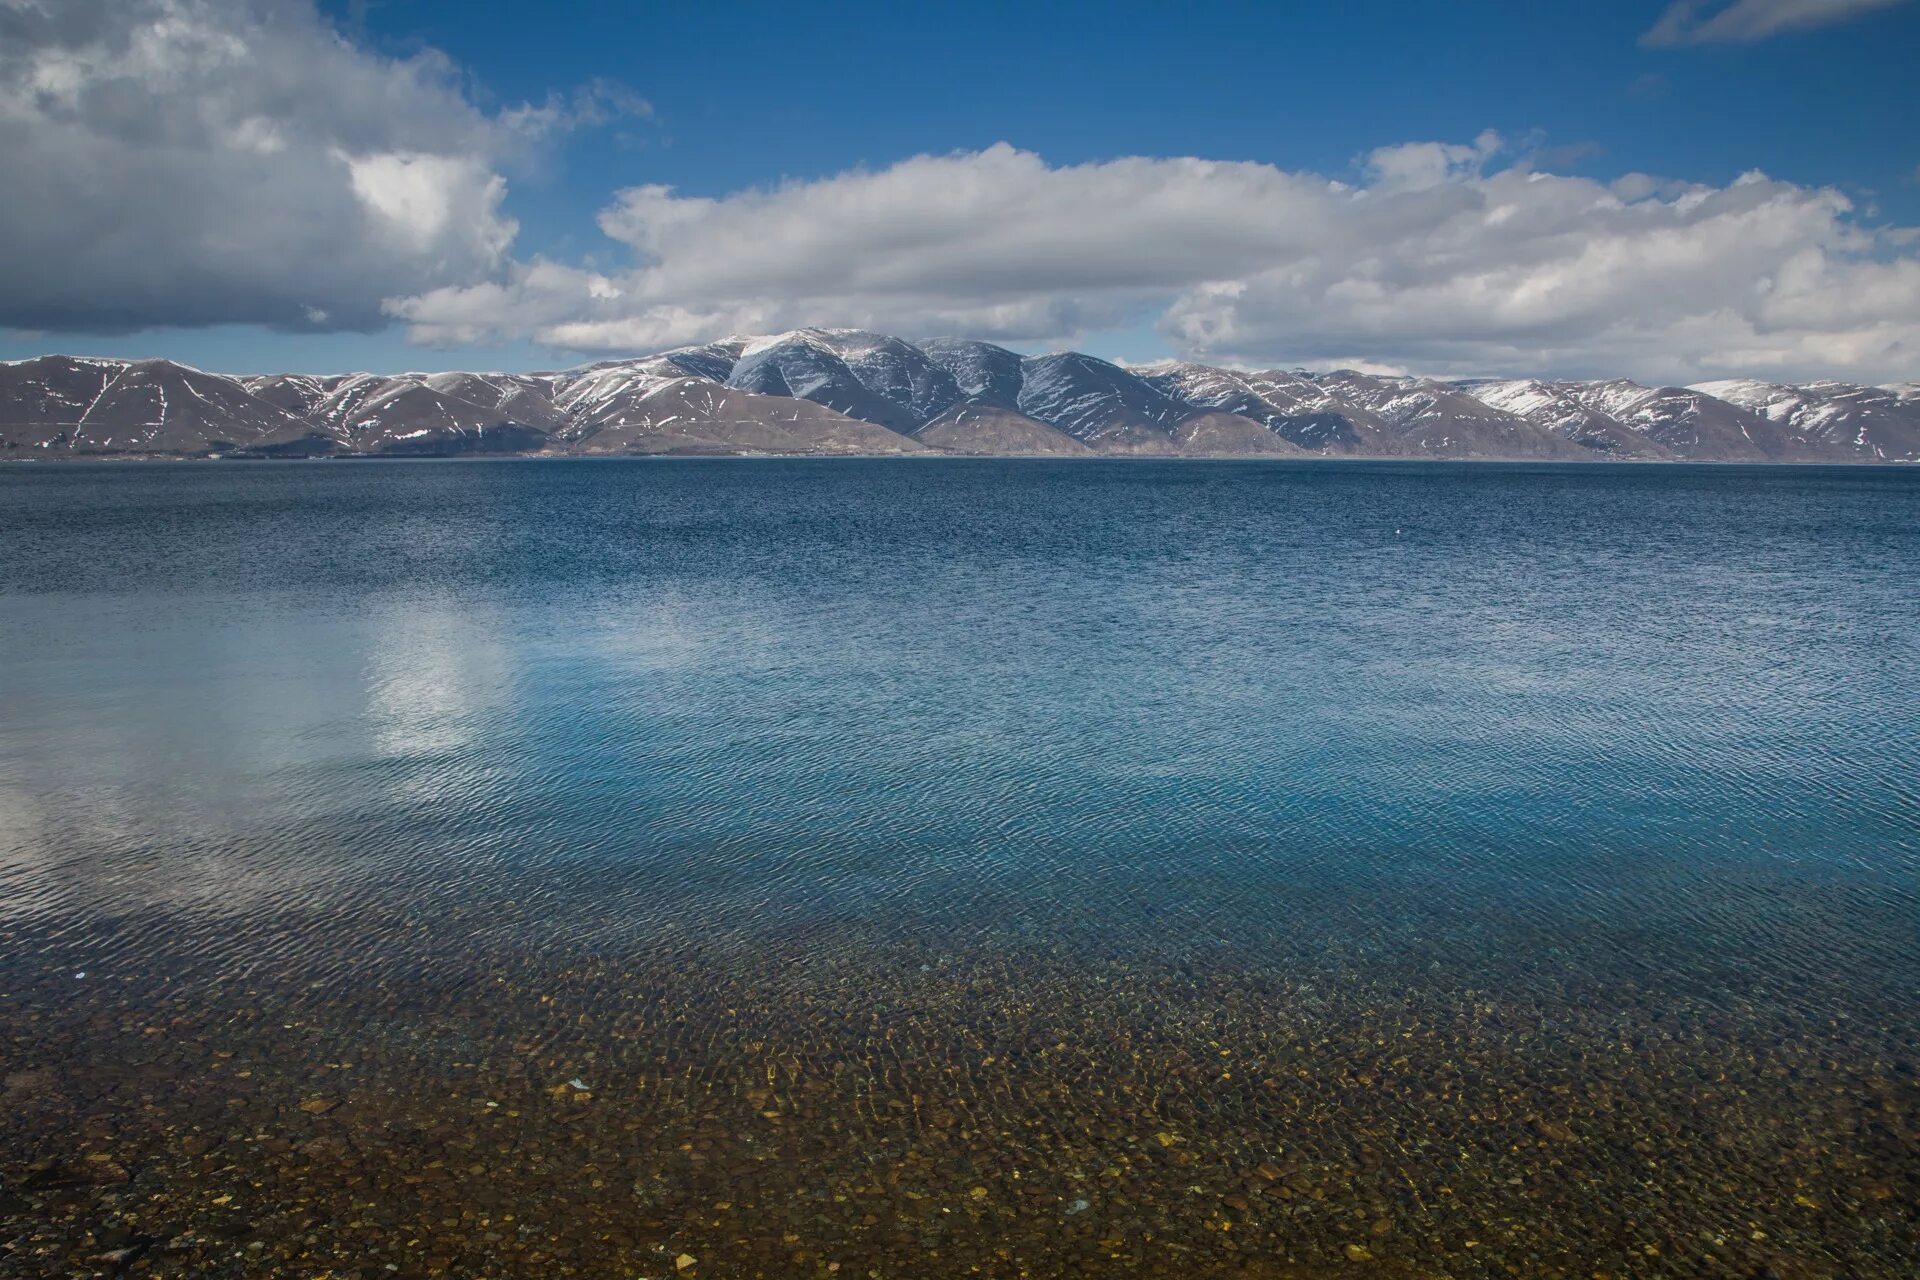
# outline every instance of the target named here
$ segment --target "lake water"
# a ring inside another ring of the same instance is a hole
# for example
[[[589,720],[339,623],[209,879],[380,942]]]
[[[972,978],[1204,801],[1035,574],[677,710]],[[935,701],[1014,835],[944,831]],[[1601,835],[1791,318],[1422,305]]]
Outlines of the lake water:
[[[1920,470],[1807,468],[980,461],[678,461],[17,466],[0,479],[0,1273],[252,1276],[1316,1276],[1911,1277],[1920,1244]]]

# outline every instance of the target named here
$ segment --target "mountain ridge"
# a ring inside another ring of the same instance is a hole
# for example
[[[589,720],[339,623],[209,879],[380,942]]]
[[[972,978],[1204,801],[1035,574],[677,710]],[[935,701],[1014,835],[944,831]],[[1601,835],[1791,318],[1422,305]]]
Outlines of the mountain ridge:
[[[1741,378],[1659,388],[1621,379],[1433,379],[1339,370],[1242,370],[1179,360],[1129,367],[1073,350],[1028,357],[988,342],[941,338],[920,342],[868,330],[811,328],[743,336],[556,371],[225,375],[169,361],[51,355],[0,363],[0,458],[713,454],[931,454],[1056,456],[1359,457],[1569,461],[1920,462],[1920,387],[1908,382],[1871,386],[1824,380],[1799,385]]]

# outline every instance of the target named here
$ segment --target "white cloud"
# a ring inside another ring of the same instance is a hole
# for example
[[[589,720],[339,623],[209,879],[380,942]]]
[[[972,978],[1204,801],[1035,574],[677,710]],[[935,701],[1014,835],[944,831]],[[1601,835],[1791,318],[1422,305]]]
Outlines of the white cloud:
[[[1654,25],[1642,37],[1641,42],[1648,46],[1757,41],[1782,33],[1837,24],[1875,10],[1892,7],[1906,0],[1733,0],[1729,3],[1717,3],[1713,0],[1673,0]]]
[[[1448,181],[1478,176],[1490,160],[1504,148],[1505,142],[1495,131],[1482,131],[1472,146],[1428,142],[1404,144],[1375,149],[1366,159],[1366,167],[1376,187],[1396,190],[1419,190],[1434,187]]]
[[[429,253],[452,233],[463,235],[476,255],[490,262],[507,249],[514,232],[513,224],[498,217],[496,212],[505,192],[504,180],[473,157],[386,153],[355,157],[336,154],[347,166],[351,188],[366,209],[377,215],[386,230],[419,253]],[[471,218],[470,225],[460,226],[462,217]]]
[[[1906,231],[1867,226],[1842,194],[1748,174],[1723,187],[1629,175],[1611,183],[1538,171],[1525,158],[1496,168],[1506,144],[1487,133],[1470,145],[1422,143],[1380,149],[1361,159],[1357,183],[1259,164],[1148,157],[1060,167],[1006,145],[713,198],[684,197],[657,185],[623,191],[600,216],[601,230],[633,252],[630,268],[601,272],[544,260],[514,264],[502,280],[397,298],[391,308],[422,342],[451,344],[521,335],[574,352],[632,351],[806,324],[862,325],[910,334],[950,333],[1054,344],[1152,318],[1180,354],[1243,364],[1334,364],[1359,359],[1431,372],[1627,373],[1669,381],[1735,373],[1909,377],[1920,360],[1920,265]]]
[[[504,167],[554,132],[644,110],[645,105],[610,84],[489,115],[472,104],[454,67],[438,52],[391,59],[352,44],[318,14],[311,0],[0,0],[0,165],[9,189],[0,204],[0,324],[66,331],[245,321],[293,328],[373,326],[384,322],[379,300],[395,292],[477,282],[497,275],[517,227],[503,211]]]

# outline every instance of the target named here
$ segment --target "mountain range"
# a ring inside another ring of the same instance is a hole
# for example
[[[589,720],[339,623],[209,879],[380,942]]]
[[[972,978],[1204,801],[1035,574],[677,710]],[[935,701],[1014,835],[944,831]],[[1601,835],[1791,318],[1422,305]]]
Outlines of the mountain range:
[[[52,356],[0,364],[0,459],[109,457],[778,454],[1305,456],[1566,460],[1597,459],[1775,462],[1920,461],[1920,384],[1788,383],[1736,380],[1657,388],[1624,380],[1439,380],[1356,372],[1249,371],[1182,362],[1126,367],[1075,352],[1028,356],[985,342],[943,339],[914,342],[862,330],[809,329],[742,338],[547,373],[214,375],[169,361]]]

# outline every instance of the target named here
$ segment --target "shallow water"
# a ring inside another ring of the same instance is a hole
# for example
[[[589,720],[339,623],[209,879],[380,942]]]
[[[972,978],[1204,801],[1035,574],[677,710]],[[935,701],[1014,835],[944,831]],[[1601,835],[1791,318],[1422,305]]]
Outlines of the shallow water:
[[[1920,1248],[1920,472],[1888,469],[1231,463],[713,460],[709,461],[20,466],[0,474],[0,1274],[599,1276],[1213,1275],[1911,1277]]]

